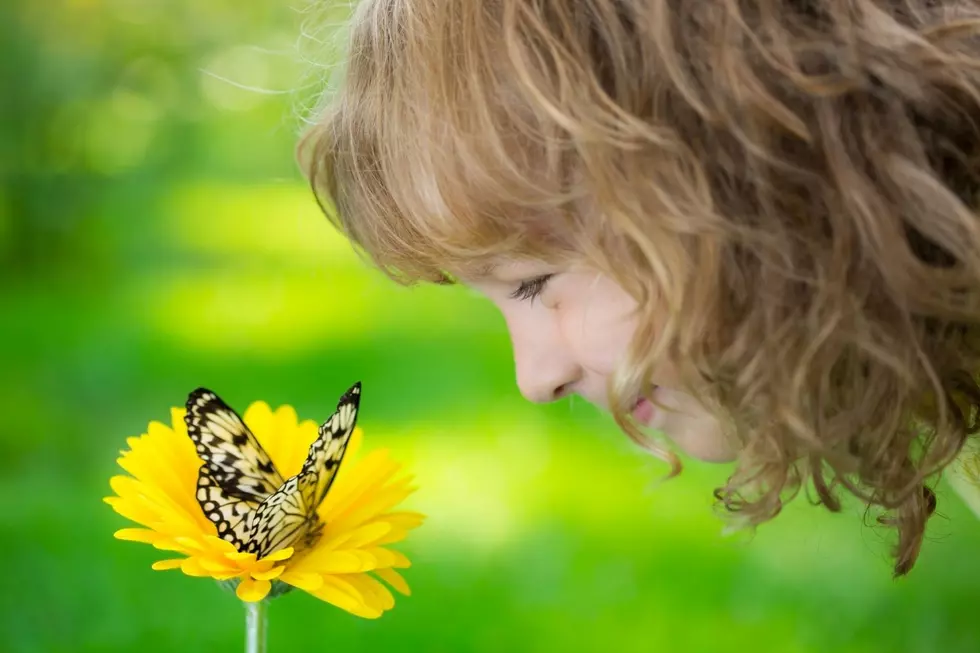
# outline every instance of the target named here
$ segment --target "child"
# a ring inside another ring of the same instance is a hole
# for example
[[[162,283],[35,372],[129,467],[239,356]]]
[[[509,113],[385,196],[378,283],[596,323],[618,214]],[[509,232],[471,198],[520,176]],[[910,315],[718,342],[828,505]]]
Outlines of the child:
[[[838,487],[857,495],[897,529],[896,576],[912,568],[936,499],[926,484],[976,438],[980,361],[980,2],[971,0],[364,0],[355,11],[345,78],[303,143],[306,172],[333,220],[375,263],[399,281],[463,282],[479,290],[501,309],[512,337],[519,387],[531,401],[548,401],[574,393],[610,410],[625,432],[680,470],[674,454],[645,440],[639,426],[659,429],[685,453],[709,461],[737,460],[736,472],[715,496],[754,525],[770,518],[806,483],[828,509],[839,510]]]

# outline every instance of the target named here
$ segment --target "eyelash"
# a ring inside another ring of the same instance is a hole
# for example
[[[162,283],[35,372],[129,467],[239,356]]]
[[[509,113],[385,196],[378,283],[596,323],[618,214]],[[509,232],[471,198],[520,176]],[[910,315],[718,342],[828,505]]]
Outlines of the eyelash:
[[[509,296],[514,299],[525,301],[532,301],[542,293],[547,283],[554,275],[552,274],[546,274],[535,278],[521,282],[516,290]]]

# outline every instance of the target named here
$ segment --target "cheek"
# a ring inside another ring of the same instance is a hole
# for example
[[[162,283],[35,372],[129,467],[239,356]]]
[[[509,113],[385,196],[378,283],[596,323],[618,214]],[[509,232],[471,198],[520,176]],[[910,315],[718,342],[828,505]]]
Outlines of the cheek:
[[[630,313],[635,307],[634,300],[616,284],[605,278],[596,281],[593,274],[588,283],[579,283],[575,293],[570,295],[559,310],[560,325],[565,340],[581,366],[595,373],[607,376],[611,374],[626,351],[636,327],[635,319]]]

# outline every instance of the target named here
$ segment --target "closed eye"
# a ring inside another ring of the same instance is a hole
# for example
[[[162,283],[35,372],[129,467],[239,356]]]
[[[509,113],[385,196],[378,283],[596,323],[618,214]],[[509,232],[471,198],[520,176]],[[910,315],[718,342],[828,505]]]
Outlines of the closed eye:
[[[524,301],[532,301],[542,293],[547,283],[555,274],[546,274],[531,279],[520,282],[518,288],[509,296],[513,299]]]

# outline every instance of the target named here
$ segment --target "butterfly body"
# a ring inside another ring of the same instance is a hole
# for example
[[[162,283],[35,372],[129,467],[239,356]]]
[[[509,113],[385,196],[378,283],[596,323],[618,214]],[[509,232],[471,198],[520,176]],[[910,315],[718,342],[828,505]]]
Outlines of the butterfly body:
[[[288,479],[283,478],[266,452],[238,414],[210,390],[199,388],[188,395],[185,420],[189,434],[203,463],[199,471],[196,498],[208,519],[215,524],[219,537],[231,543],[241,552],[254,553],[261,558],[286,547],[305,548],[315,543],[323,528],[316,511],[325,497],[337,473],[356,423],[360,397],[360,383],[356,383],[341,398],[333,415],[319,427],[318,436],[310,446],[307,458],[299,472]]]

